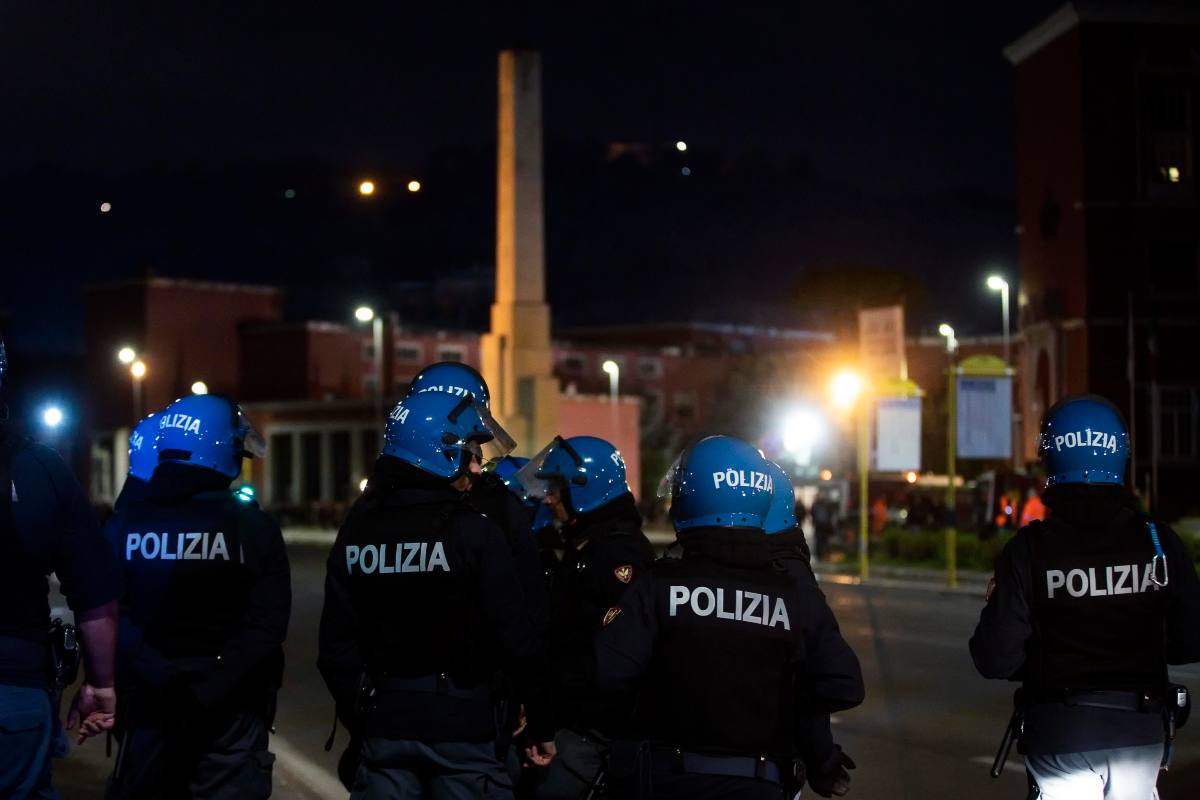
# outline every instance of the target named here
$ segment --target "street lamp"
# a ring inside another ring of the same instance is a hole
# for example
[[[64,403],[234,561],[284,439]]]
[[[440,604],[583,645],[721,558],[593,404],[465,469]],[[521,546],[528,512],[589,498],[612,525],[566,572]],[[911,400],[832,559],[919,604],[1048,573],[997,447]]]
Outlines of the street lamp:
[[[613,360],[609,359],[604,361],[602,365],[602,369],[609,377],[611,412],[611,422],[614,439],[616,438],[618,427],[618,393],[620,370],[619,364]]]
[[[208,393],[208,385],[203,381],[197,380],[191,386],[191,390],[193,394],[200,395],[204,395]]]
[[[361,323],[372,323],[372,335],[374,360],[375,392],[375,419],[380,420],[383,416],[383,320],[381,315],[377,314],[373,308],[364,305],[356,308],[354,313],[355,319]]]
[[[686,142],[680,140],[675,143],[675,148],[680,152],[685,152],[688,148]]]
[[[361,196],[370,196],[375,193],[376,187],[375,183],[371,180],[362,180],[358,186],[358,191]]]
[[[948,323],[943,323],[939,325],[938,334],[946,338],[946,351],[949,355],[955,353],[957,349],[957,341],[954,329]]]
[[[411,193],[416,193],[420,191],[422,187],[422,185],[420,181],[414,179],[409,181],[407,185],[407,190]]]
[[[856,373],[848,370],[839,373],[835,376],[831,385],[831,393],[834,406],[840,410],[848,410],[854,407],[863,389],[862,378]]]
[[[1004,361],[1007,366],[1010,362],[1009,285],[1005,279],[998,275],[992,275],[987,278],[987,286],[990,290],[1000,292],[1001,296],[1003,327],[1003,341]]]
[[[126,346],[117,351],[117,357],[119,362],[126,365],[131,365],[136,358],[136,352],[132,347]]]
[[[147,367],[144,361],[138,359],[131,364],[129,369],[132,380],[133,393],[134,419],[135,421],[141,418],[142,414],[142,384],[147,372]]]
[[[798,462],[806,464],[811,463],[814,446],[822,433],[822,421],[813,411],[799,410],[785,418],[782,433],[782,441],[784,449],[795,456]]]
[[[868,576],[868,500],[870,430],[867,407],[860,407],[856,415],[857,433],[857,452],[859,487],[859,539],[858,543],[861,579],[866,580]],[[831,387],[831,395],[834,406],[843,411],[850,411],[861,405],[859,401],[866,388],[862,377],[856,372],[845,370],[835,375]]]
[[[64,422],[64,413],[60,407],[53,405],[45,408],[42,413],[42,421],[45,426],[52,430],[56,429]]]

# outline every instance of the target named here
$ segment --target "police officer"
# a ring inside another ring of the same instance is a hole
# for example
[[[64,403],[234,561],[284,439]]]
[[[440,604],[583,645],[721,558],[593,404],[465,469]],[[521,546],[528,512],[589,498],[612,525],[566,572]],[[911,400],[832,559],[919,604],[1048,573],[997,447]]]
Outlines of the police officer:
[[[328,560],[318,665],[337,705],[339,718],[361,742],[361,761],[353,780],[353,798],[511,798],[511,781],[496,753],[495,740],[505,721],[495,706],[502,671],[513,680],[528,709],[529,760],[545,765],[554,755],[551,731],[544,731],[548,711],[541,705],[540,644],[521,587],[514,558],[497,526],[470,506],[465,497],[480,467],[481,445],[506,435],[471,397],[425,391],[402,400],[388,416],[384,448],[366,488],[340,530]]]
[[[105,543],[88,501],[67,466],[52,449],[31,443],[9,424],[4,395],[8,388],[8,365],[4,343],[0,338],[0,798],[55,797],[50,780],[50,757],[65,755],[66,742],[58,722],[57,698],[49,680],[48,641],[49,613],[47,575],[55,571],[75,619],[83,649],[84,681],[72,704],[68,717],[68,727],[81,723],[80,741],[111,728],[116,704],[113,679],[117,626],[118,568]]]
[[[519,471],[529,463],[530,459],[510,455],[493,462],[490,472],[503,482],[504,486],[520,503],[532,520],[531,530],[539,552],[543,576],[548,587],[552,584],[560,563],[558,552],[563,549],[563,543],[558,531],[554,514],[550,507],[542,503],[539,498],[533,497],[517,477]]]
[[[1127,430],[1119,412],[1103,398],[1087,395],[1065,398],[1046,413],[1038,448],[1048,476],[1043,502],[1051,510],[1047,520],[1029,523],[1007,544],[999,557],[988,601],[969,646],[976,666],[983,676],[1023,682],[1016,704],[1024,722],[1020,740],[1028,772],[1045,800],[1102,798],[1140,800],[1152,797],[1164,751],[1164,714],[1174,711],[1175,692],[1168,690],[1167,665],[1200,661],[1200,588],[1192,561],[1175,533],[1138,510],[1124,482],[1130,448]]]
[[[670,514],[683,547],[683,558],[660,560],[606,615],[597,642],[597,674],[600,687],[615,691],[636,690],[637,700],[632,729],[637,738],[633,745],[614,748],[609,779],[618,796],[633,798],[782,798],[797,789],[797,715],[827,714],[860,704],[864,689],[856,661],[829,658],[819,635],[825,604],[817,591],[803,586],[778,567],[762,528],[772,500],[773,477],[765,459],[752,446],[729,436],[706,437],[682,455],[662,482],[672,501]]]
[[[491,469],[469,473],[470,486],[469,499],[472,507],[492,520],[503,532],[517,566],[518,574],[530,618],[534,624],[539,641],[543,641],[549,613],[545,565],[548,557],[556,558],[552,550],[541,547],[531,528],[532,515],[526,505],[527,498],[515,493],[501,473],[509,471],[504,462],[515,443],[494,441],[484,446],[485,454],[491,458]],[[410,383],[408,396],[432,392],[447,394],[456,398],[471,398],[480,405],[479,413],[490,421],[490,391],[482,376],[468,365],[458,362],[439,362],[423,368]],[[520,773],[520,763],[510,749],[510,736],[521,728],[521,708],[525,699],[512,693],[511,686],[507,696],[498,695],[497,700],[507,719],[496,742],[498,753],[507,761],[514,776]]]
[[[148,415],[139,422],[130,433],[128,452],[128,471],[125,482],[113,506],[114,512],[119,512],[126,504],[135,504],[144,499],[149,486],[149,482],[158,462],[158,453],[156,444],[159,412]]]
[[[156,442],[158,460],[143,501],[124,504],[105,526],[109,544],[123,564],[127,585],[121,608],[121,634],[118,678],[124,698],[118,713],[119,752],[110,786],[110,798],[174,797],[265,798],[270,795],[273,757],[267,747],[283,665],[282,647],[291,609],[290,569],[278,525],[243,494],[235,497],[229,485],[241,473],[243,457],[265,455],[265,443],[235,403],[221,395],[194,395],[175,401],[159,415]]]
[[[795,583],[803,596],[811,601],[815,608],[816,628],[811,632],[822,660],[835,665],[835,671],[847,675],[856,675],[861,688],[861,669],[855,653],[841,635],[835,618],[816,582],[805,537],[797,521],[794,487],[785,471],[777,463],[767,460],[767,468],[773,479],[773,488],[770,506],[764,522],[764,528],[773,557]],[[833,740],[829,713],[800,714],[797,721],[797,742],[799,755],[803,761],[808,785],[821,797],[842,796],[849,792],[850,778],[848,770],[855,768],[855,763]]]
[[[543,579],[542,555],[531,529],[532,516],[523,505],[523,499],[514,495],[503,476],[494,469],[471,474],[470,501],[475,508],[494,522],[504,533],[517,564],[522,586],[535,625],[543,632],[548,616],[548,600]],[[480,404],[482,414],[489,418],[490,391],[481,375],[468,365],[457,362],[439,362],[423,368],[410,384],[408,396],[431,392],[447,394],[457,398],[471,398]],[[512,448],[507,445],[494,449],[498,453]]]
[[[540,495],[558,520],[565,550],[552,586],[548,649],[557,707],[561,715],[561,729],[556,737],[559,755],[535,791],[538,798],[575,798],[589,785],[601,767],[603,749],[621,721],[621,715],[598,690],[595,683],[594,640],[606,610],[616,604],[631,582],[653,562],[653,548],[641,530],[642,520],[628,485],[624,461],[614,445],[597,437],[579,436],[566,439],[558,437],[522,469],[519,479],[535,496]]]

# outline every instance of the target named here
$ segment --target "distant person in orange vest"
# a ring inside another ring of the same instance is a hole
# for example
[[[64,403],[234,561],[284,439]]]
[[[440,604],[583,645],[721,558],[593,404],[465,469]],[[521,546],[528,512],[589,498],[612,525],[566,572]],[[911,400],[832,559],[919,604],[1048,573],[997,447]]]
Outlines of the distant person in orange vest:
[[[1027,496],[1021,514],[1020,527],[1024,527],[1035,521],[1044,520],[1046,515],[1046,509],[1037,491],[1031,488],[1027,492]]]
[[[870,512],[871,530],[872,534],[877,534],[881,533],[885,525],[887,518],[887,505],[884,498],[880,496],[873,501]]]

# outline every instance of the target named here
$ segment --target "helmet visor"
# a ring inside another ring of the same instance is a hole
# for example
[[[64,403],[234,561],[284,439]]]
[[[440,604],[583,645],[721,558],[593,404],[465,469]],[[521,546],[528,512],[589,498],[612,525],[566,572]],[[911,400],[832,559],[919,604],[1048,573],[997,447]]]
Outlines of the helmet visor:
[[[264,458],[267,452],[267,442],[265,438],[239,408],[238,413],[239,435],[241,442],[241,454],[248,457],[257,458]]]
[[[515,474],[514,478],[521,486],[529,498],[539,500],[547,495],[550,490],[560,485],[562,481],[556,481],[554,476],[543,473],[543,468],[550,454],[560,447],[567,444],[561,436],[557,436]]]
[[[670,500],[672,498],[677,480],[682,476],[682,472],[686,467],[688,452],[686,449],[680,453],[672,464],[663,475],[659,482],[656,494],[657,498]]]
[[[509,454],[516,446],[515,440],[491,414],[487,408],[477,400],[467,396],[448,415],[449,421],[458,425],[459,417],[468,407],[472,409],[480,421],[477,429],[467,433],[466,439],[469,445],[466,449],[477,457],[481,463],[497,460]]]

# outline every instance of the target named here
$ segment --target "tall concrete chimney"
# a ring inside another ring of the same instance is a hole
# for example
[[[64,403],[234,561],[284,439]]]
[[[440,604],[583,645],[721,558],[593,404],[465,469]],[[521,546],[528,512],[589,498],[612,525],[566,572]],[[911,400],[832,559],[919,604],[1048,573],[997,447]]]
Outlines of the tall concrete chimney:
[[[491,309],[491,328],[482,341],[482,373],[492,393],[492,412],[518,441],[518,452],[532,455],[558,433],[559,388],[553,372],[550,336],[550,311],[545,299],[544,230],[542,170],[542,120],[540,90],[540,56],[537,52],[505,50],[499,54],[496,263],[496,297]]]

